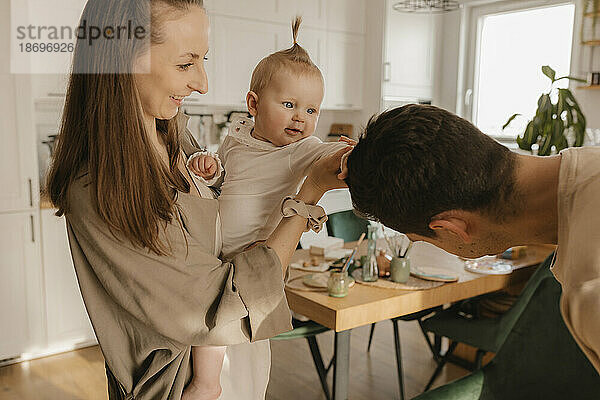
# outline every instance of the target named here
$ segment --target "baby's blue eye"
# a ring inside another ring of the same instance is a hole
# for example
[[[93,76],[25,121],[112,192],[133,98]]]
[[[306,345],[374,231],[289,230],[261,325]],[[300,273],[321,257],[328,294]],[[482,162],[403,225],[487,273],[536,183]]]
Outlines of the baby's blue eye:
[[[308,109],[307,112],[308,114],[312,114],[316,113],[316,110],[312,108]]]
[[[293,104],[290,102],[283,102],[282,105],[283,103],[284,107],[289,108],[293,108]]]

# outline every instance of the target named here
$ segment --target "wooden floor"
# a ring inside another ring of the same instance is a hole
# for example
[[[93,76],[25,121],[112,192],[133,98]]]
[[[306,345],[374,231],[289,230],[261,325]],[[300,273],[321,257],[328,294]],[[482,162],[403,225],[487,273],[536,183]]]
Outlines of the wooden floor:
[[[107,400],[103,355],[95,346],[62,354],[0,368],[0,400]],[[371,353],[366,352],[369,330],[369,326],[352,330],[351,347],[349,400],[399,399],[392,327],[391,321],[377,323]],[[272,342],[272,364],[271,379],[267,393],[267,400],[325,400],[306,340],[299,340]],[[416,322],[400,322],[405,387],[407,398],[411,398],[420,393],[436,366]],[[453,365],[447,365],[434,387],[462,376],[468,371]],[[329,361],[333,346],[333,332],[327,332],[318,336],[318,342],[324,357]]]

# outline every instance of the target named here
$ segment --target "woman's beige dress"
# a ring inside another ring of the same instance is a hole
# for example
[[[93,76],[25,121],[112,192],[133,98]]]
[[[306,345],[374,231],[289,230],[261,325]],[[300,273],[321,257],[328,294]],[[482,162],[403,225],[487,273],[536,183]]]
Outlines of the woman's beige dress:
[[[217,236],[218,200],[185,193],[178,193],[176,218],[161,231],[161,238],[171,244],[172,255],[158,256],[114,234],[98,215],[91,200],[89,176],[84,170],[68,191],[70,208],[66,213],[68,235],[75,268],[85,304],[106,362],[109,399],[168,400],[179,399],[192,374],[191,345],[234,345],[266,339],[291,329],[291,319],[285,296],[280,262],[275,252],[263,245],[241,253],[226,264],[216,257],[219,242]],[[189,133],[184,131],[184,122],[180,124],[183,150],[188,155],[197,150]]]

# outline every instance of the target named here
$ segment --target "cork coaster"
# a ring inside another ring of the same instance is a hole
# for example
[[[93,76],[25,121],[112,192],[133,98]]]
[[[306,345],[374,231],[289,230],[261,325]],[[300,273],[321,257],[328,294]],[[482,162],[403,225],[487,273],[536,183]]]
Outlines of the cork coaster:
[[[322,273],[308,274],[299,276],[291,279],[286,283],[286,288],[301,291],[327,292],[327,283],[329,276],[329,271]],[[355,278],[349,277],[350,280],[349,285],[350,289],[355,283]]]
[[[374,282],[364,282],[362,279],[362,269],[357,269],[353,271],[352,275],[355,279],[357,283],[377,287],[389,289],[412,290],[423,290],[438,287],[444,284],[444,282],[423,280],[410,275],[406,283],[397,283],[392,281],[387,278],[380,278]]]
[[[295,290],[299,291],[320,292],[327,292],[327,288],[326,287],[322,288],[312,287],[306,286],[303,281],[304,276],[299,276],[289,280],[286,284],[286,288]]]

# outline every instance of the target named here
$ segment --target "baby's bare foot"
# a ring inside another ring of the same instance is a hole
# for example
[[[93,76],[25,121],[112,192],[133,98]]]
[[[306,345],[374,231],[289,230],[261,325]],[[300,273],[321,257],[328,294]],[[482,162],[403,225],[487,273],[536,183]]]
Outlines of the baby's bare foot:
[[[209,388],[209,385],[201,385],[193,381],[185,388],[181,400],[217,400],[219,397],[222,391],[220,384]]]

